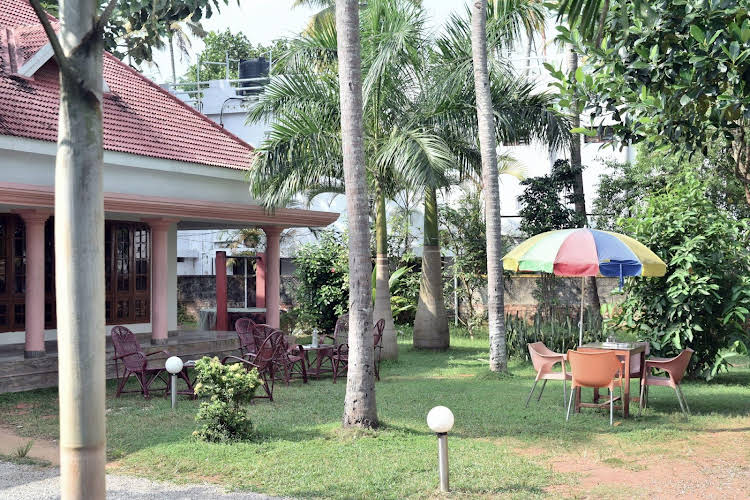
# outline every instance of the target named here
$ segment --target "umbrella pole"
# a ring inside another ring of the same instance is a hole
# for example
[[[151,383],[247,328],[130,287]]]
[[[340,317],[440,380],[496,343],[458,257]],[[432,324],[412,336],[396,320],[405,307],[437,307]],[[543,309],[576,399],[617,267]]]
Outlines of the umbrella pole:
[[[581,346],[583,342],[583,331],[584,311],[585,289],[585,276],[581,278],[581,289],[580,308],[579,331],[579,346]]]

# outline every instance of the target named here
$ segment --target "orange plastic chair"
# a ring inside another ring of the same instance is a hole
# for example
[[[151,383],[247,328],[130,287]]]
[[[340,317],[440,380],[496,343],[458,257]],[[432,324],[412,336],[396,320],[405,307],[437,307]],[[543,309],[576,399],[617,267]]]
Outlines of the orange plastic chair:
[[[543,384],[537,399],[539,402],[546,385],[547,380],[563,380],[563,408],[565,408],[567,399],[566,388],[566,381],[572,379],[571,374],[567,373],[565,363],[566,355],[562,353],[558,353],[551,350],[542,342],[535,342],[528,345],[531,360],[537,374],[534,384],[527,398],[526,405],[527,408],[539,380],[543,380]],[[553,366],[558,363],[561,363],[560,371],[556,371]]]
[[[644,371],[641,386],[639,410],[639,417],[642,410],[647,406],[648,394],[648,386],[666,386],[674,389],[683,414],[687,417],[691,414],[686,400],[680,385],[690,361],[692,355],[694,351],[689,348],[685,348],[678,356],[671,358],[653,358],[645,361]],[[657,369],[665,372],[667,376],[656,376],[651,374],[652,369]]]
[[[609,391],[610,425],[613,425],[614,401],[622,399],[623,381],[623,364],[614,352],[609,351],[601,352],[581,352],[569,350],[566,357],[570,363],[572,374],[572,378],[570,399],[567,410],[566,420],[569,420],[570,412],[576,390],[585,387],[597,389],[607,387]],[[583,403],[576,397],[575,406],[575,411],[582,407],[592,407],[599,408],[608,403]],[[619,381],[621,396],[614,398],[614,386]]]

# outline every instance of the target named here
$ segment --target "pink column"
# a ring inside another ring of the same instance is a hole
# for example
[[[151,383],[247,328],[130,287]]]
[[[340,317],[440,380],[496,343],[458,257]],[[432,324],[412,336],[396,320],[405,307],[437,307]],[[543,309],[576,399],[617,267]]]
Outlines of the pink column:
[[[221,331],[228,331],[228,299],[226,265],[226,251],[216,251],[215,260],[216,308],[216,330]]]
[[[24,358],[30,358],[45,356],[44,326],[45,320],[45,223],[50,215],[50,211],[28,210],[18,212],[24,221],[25,227],[26,248],[25,301],[25,343]]]
[[[149,219],[143,221],[149,224],[151,231],[151,315],[152,333],[151,344],[156,345],[165,345],[168,341],[168,232],[171,225],[174,221],[170,219]]]
[[[266,257],[264,252],[257,253],[256,266],[256,296],[255,307],[265,307],[266,302],[265,298],[266,288]]]
[[[266,304],[266,323],[275,328],[279,328],[280,324],[280,238],[281,228],[272,226],[262,227],[266,235],[266,264],[265,268],[266,274],[266,294],[265,298]]]

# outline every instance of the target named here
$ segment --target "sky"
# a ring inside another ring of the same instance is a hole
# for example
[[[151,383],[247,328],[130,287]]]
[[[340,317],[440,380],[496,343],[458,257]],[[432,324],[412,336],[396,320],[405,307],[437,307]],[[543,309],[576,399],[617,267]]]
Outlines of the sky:
[[[233,32],[243,32],[252,43],[267,43],[277,38],[293,36],[303,30],[315,10],[303,7],[292,8],[293,0],[239,0],[239,4],[233,0],[229,0],[229,5],[222,7],[221,11],[203,22],[204,28],[214,31],[222,31],[228,28]],[[452,12],[464,12],[466,0],[422,0],[428,17],[428,26],[435,31],[448,19]],[[161,51],[154,57],[155,65],[151,67],[144,65],[143,72],[158,83],[163,83],[169,79],[170,66],[168,51]],[[203,46],[202,41],[195,39],[192,45],[192,60],[176,58],[177,75],[182,74],[194,62]]]

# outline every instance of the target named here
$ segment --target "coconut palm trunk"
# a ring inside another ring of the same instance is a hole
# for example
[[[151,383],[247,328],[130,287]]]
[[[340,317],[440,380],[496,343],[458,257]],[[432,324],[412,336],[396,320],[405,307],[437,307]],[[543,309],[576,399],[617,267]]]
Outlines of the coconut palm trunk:
[[[415,319],[413,334],[413,344],[415,348],[439,350],[444,350],[448,348],[450,343],[448,320],[443,297],[442,274],[442,264],[438,231],[438,217],[436,189],[428,186],[425,190],[424,211],[424,239],[419,299]]]
[[[581,139],[580,134],[572,134],[570,150],[571,166],[575,174],[573,181],[574,209],[581,223],[587,224],[587,217],[582,172]],[[596,277],[590,276],[584,278],[585,284],[585,300],[588,305],[595,324],[600,325],[602,320],[601,309]],[[571,47],[568,54],[568,70],[571,78],[575,78],[576,71],[578,67],[578,56],[576,51]],[[571,128],[580,128],[580,118],[577,103],[573,102],[570,118]]]
[[[472,23],[471,36],[479,138],[482,163],[482,179],[485,196],[485,212],[487,228],[488,314],[489,320],[490,355],[490,370],[497,372],[507,372],[507,358],[504,314],[500,206],[496,140],[495,136],[494,113],[489,79],[486,30],[487,1],[477,0],[472,3]]]
[[[372,320],[371,273],[369,242],[369,214],[363,142],[363,110],[359,23],[359,4],[357,0],[337,0],[336,5],[337,46],[338,52],[342,147],[349,234],[350,297],[349,302],[349,362],[343,421],[344,427],[377,427],[378,423],[375,394],[374,359]]]
[[[387,235],[386,204],[384,193],[379,187],[377,191],[375,226],[376,226],[376,281],[373,320],[377,321],[381,318],[385,320],[382,342],[383,347],[381,354],[382,359],[397,359],[398,353],[396,334],[391,304],[391,298],[389,282],[390,276]]]
[[[172,83],[176,85],[176,76],[175,59],[173,39],[174,35],[173,31],[170,28],[168,31],[168,42],[170,58],[172,77]]]
[[[61,26],[58,38],[38,0],[33,0],[32,4],[52,45],[60,73],[60,103],[58,123],[58,147],[55,170],[55,246],[59,383],[61,486],[62,498],[105,498],[106,433],[105,428],[105,380],[104,255],[102,243],[104,239],[102,120],[102,73],[103,43],[101,28],[114,6],[106,7],[100,18],[97,0],[63,0],[60,5]]]

